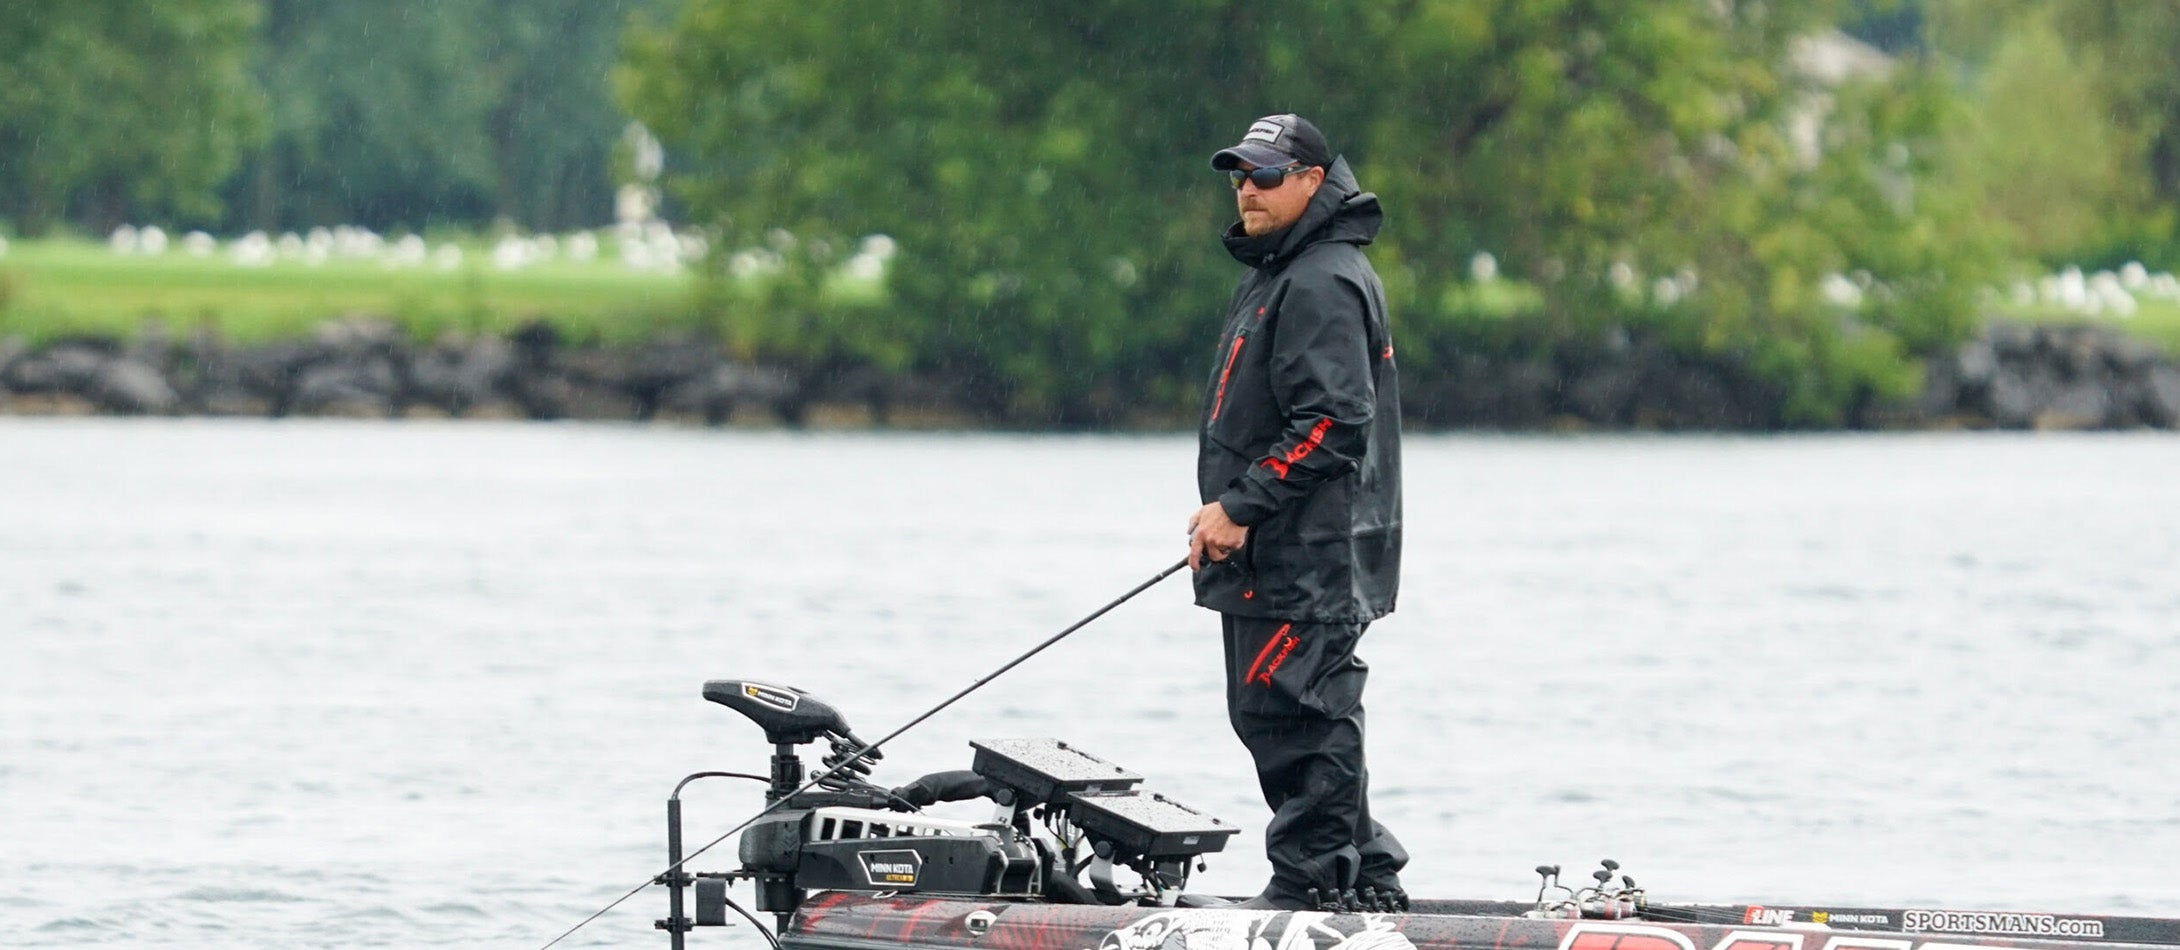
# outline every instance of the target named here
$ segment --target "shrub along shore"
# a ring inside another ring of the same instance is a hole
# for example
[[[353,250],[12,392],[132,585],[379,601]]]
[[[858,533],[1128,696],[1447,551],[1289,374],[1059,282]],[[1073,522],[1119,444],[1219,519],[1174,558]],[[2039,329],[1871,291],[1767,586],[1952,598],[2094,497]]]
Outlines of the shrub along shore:
[[[308,338],[236,344],[204,331],[181,338],[151,327],[130,338],[74,337],[33,344],[19,337],[0,338],[0,413],[19,415],[201,415],[205,416],[662,420],[716,425],[978,427],[991,424],[972,407],[986,403],[947,378],[870,371],[820,372],[736,361],[719,344],[673,333],[634,343],[571,341],[550,323],[532,322],[503,335],[448,336],[415,344],[388,320],[354,317],[325,322]],[[1455,353],[1448,371],[1403,378],[1410,424],[1432,428],[1766,431],[1783,429],[1780,392],[1731,359],[1691,356],[1654,341],[1621,336],[1590,347],[1557,349],[1551,356]],[[2159,348],[2100,325],[2051,325],[1993,321],[1964,346],[1926,359],[1922,392],[1907,400],[1866,400],[1847,415],[1848,428],[2171,429],[2180,424],[2180,368]],[[1187,406],[1139,406],[1071,428],[1170,429],[1189,426]]]

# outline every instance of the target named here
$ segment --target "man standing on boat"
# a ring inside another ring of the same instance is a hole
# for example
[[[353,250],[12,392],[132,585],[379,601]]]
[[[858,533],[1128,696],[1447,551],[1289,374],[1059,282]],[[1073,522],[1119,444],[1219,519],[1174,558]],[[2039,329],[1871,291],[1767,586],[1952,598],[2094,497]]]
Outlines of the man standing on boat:
[[[1273,875],[1265,891],[1242,906],[1301,910],[1350,890],[1388,900],[1399,894],[1406,851],[1368,812],[1361,697],[1368,670],[1354,650],[1368,624],[1392,611],[1397,593],[1401,510],[1398,385],[1382,285],[1360,249],[1381,229],[1382,211],[1314,124],[1295,114],[1257,119],[1235,146],[1216,152],[1210,163],[1233,181],[1240,218],[1223,236],[1228,252],[1247,267],[1229,306],[1203,403],[1197,476],[1203,505],[1188,520],[1197,604],[1222,613],[1230,722],[1253,757],[1264,796],[1274,812],[1264,834]]]

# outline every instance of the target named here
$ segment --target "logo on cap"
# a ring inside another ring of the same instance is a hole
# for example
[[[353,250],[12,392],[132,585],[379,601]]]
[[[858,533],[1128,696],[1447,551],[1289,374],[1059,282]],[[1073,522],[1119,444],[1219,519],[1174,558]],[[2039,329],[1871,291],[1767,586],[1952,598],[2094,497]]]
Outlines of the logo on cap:
[[[1268,145],[1277,145],[1280,137],[1286,130],[1284,126],[1268,120],[1257,120],[1243,137],[1242,142],[1261,141]]]

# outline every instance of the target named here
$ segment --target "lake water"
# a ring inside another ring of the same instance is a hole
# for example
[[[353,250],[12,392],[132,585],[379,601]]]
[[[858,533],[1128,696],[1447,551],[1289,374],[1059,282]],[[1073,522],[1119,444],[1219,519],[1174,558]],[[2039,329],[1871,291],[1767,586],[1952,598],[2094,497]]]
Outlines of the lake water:
[[[769,748],[754,727],[698,696],[703,679],[746,675],[798,686],[835,702],[867,738],[881,735],[1182,556],[1194,450],[1190,438],[770,433],[605,425],[0,419],[0,946],[537,946],[663,868],[662,800],[681,775],[706,768],[763,772]],[[1533,865],[1617,859],[1660,900],[1830,902],[2180,915],[2180,439],[2169,435],[1948,435],[1752,438],[1410,436],[1402,607],[1366,637],[1375,809],[1417,854],[1407,883],[1428,896],[1529,898]],[[1247,828],[1196,888],[1249,894],[1267,874],[1256,835],[1266,814],[1221,708],[1215,622],[1176,576],[891,744],[881,780],[967,766],[969,738],[1055,735],[1148,776],[1147,786]],[[656,888],[594,922],[563,945],[664,946]],[[711,781],[687,792],[692,839],[709,840],[759,805],[757,786]],[[696,946],[756,946],[746,930],[700,932]],[[723,870],[727,849],[692,866]]]

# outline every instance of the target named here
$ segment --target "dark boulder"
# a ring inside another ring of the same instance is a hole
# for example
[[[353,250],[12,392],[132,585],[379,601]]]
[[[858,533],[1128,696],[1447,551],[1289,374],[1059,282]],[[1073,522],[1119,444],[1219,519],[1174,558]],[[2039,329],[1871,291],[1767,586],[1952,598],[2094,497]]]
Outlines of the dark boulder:
[[[299,414],[365,417],[386,416],[395,413],[401,381],[394,362],[384,358],[373,357],[352,361],[319,361],[301,369],[296,379],[290,403],[290,410]]]
[[[509,343],[493,337],[484,337],[469,341],[449,337],[413,356],[408,368],[408,399],[438,409],[457,417],[502,400],[516,368],[515,348]]]
[[[508,382],[508,395],[520,409],[524,417],[535,420],[556,420],[568,417],[576,400],[576,387],[564,374],[549,370],[524,369],[515,373]]]
[[[551,366],[558,350],[564,342],[561,332],[553,325],[541,320],[533,320],[525,323],[509,334],[508,341],[514,348],[518,361],[525,370],[544,369]]]
[[[1959,412],[1965,387],[1960,359],[1934,358],[1925,361],[1921,387],[1908,412],[1908,419],[1919,418],[1931,421],[1946,421]]]
[[[113,347],[94,343],[68,342],[49,347],[42,352],[18,357],[9,368],[6,388],[19,393],[62,393],[88,397],[106,364],[113,359]]]
[[[1999,321],[1988,324],[1984,331],[1984,338],[1998,360],[2031,358],[2037,354],[2040,342],[2038,328],[2011,322]]]
[[[2040,409],[2057,389],[2056,372],[2039,364],[2022,366],[2004,365],[1994,375],[1985,391],[1984,403],[1979,408],[1999,428],[2024,429],[2032,426]]]
[[[556,366],[566,385],[565,415],[578,419],[603,420],[628,420],[638,418],[640,409],[636,398],[631,394],[632,380],[637,373],[635,356],[631,353],[597,346],[584,346],[563,350],[557,354]]]
[[[2148,368],[2141,377],[2142,383],[2136,396],[2135,410],[2147,424],[2165,428],[2180,426],[2180,369],[2169,363],[2162,363]]]
[[[753,404],[774,410],[793,396],[796,387],[792,377],[780,370],[732,363],[720,363],[698,376],[684,380],[665,392],[661,399],[661,407],[667,410],[700,416],[706,424],[719,425],[729,420],[737,408]]]
[[[30,347],[21,337],[15,336],[0,337],[0,395],[10,391],[14,365],[30,354]]]
[[[2118,350],[2119,336],[2107,328],[2089,326],[2044,328],[2044,341],[2063,379],[2068,382],[2085,382],[2097,380],[2107,366],[2107,354]]]
[[[2165,353],[2158,347],[2143,340],[2122,338],[2115,340],[2110,350],[2105,353],[2105,360],[2110,370],[2124,376],[2139,375],[2166,361]]]
[[[2115,427],[2114,411],[2115,405],[2111,390],[2099,381],[2081,380],[2060,385],[2038,407],[2034,416],[2034,427],[2041,429],[2093,429]]]
[[[323,359],[320,349],[313,345],[291,341],[278,341],[257,346],[234,349],[229,355],[230,363],[224,368],[246,396],[263,401],[267,415],[284,416],[293,411],[298,380],[303,372]]]
[[[1969,398],[1979,397],[1991,383],[1998,372],[1999,362],[1997,349],[1992,340],[1986,337],[1971,340],[1962,346],[1951,363],[1956,373],[1958,385],[1962,395]]]
[[[130,358],[114,358],[104,363],[85,395],[103,412],[118,414],[170,414],[181,406],[181,398],[164,375],[152,367]]]
[[[692,339],[685,338],[654,341],[639,347],[630,363],[625,367],[620,386],[634,404],[634,417],[640,420],[648,420],[658,413],[671,391],[710,376],[721,364],[721,357],[715,345]]]
[[[1566,411],[1586,422],[1611,426],[1625,425],[1631,420],[1634,401],[1642,386],[1644,373],[1638,365],[1624,358],[1590,361],[1565,370],[1569,380],[1562,389],[1562,401]]]
[[[1738,405],[1733,384],[1714,367],[1700,364],[1684,364],[1675,372],[1644,387],[1636,403],[1634,418],[1638,425],[1653,428],[1681,430],[1726,430],[1744,427],[1749,414]]]
[[[174,370],[169,377],[182,397],[183,411],[218,416],[260,416],[272,414],[274,402],[264,391],[253,388],[245,367],[252,364],[255,350],[231,348],[213,332],[200,330],[183,346]]]

